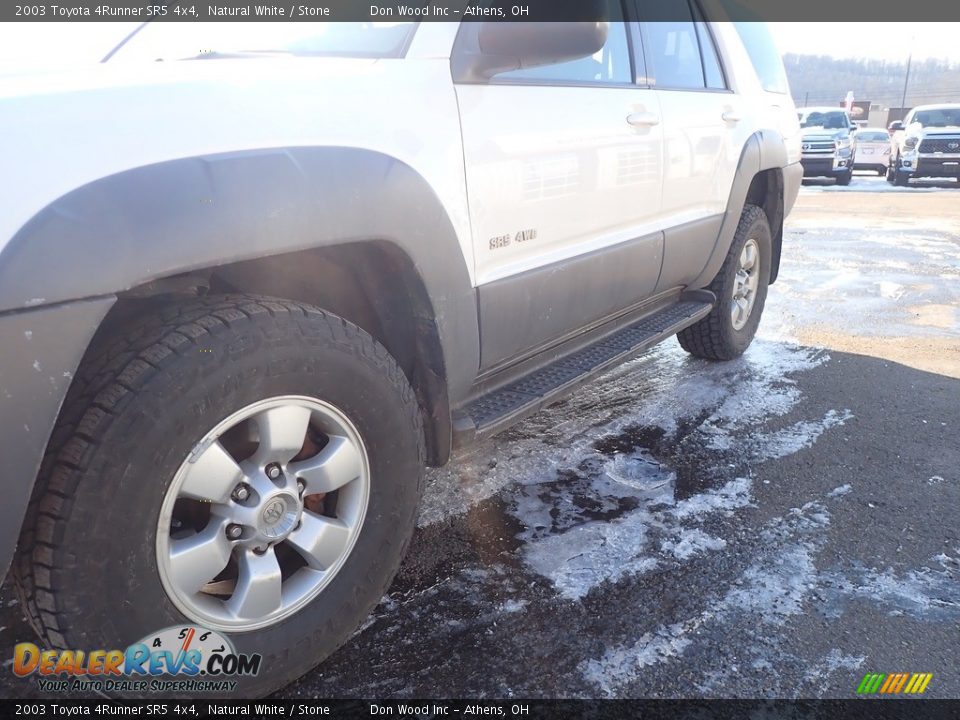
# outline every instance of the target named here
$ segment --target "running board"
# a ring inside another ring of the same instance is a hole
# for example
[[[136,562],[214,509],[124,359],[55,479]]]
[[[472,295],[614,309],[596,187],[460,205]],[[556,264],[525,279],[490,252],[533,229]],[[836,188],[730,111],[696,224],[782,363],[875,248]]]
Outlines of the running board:
[[[685,295],[677,304],[668,307],[590,345],[537,370],[522,378],[476,399],[459,412],[454,421],[454,447],[460,447],[492,435],[535,413],[585,384],[604,371],[647,349],[697,322],[709,314],[715,301],[711,292],[697,291]]]

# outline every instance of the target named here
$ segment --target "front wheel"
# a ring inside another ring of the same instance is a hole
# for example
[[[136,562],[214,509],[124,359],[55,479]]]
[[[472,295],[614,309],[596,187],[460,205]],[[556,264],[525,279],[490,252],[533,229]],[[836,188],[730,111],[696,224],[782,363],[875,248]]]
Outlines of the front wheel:
[[[162,629],[192,625],[228,638],[239,653],[259,653],[262,658],[258,675],[224,678],[240,682],[236,695],[264,696],[308,671],[345,641],[377,603],[398,568],[413,529],[424,476],[423,436],[418,405],[406,377],[388,352],[364,331],[334,315],[300,303],[246,296],[220,296],[194,302],[143,323],[138,335],[120,338],[86,365],[60,422],[22,534],[16,577],[30,620],[49,646],[72,648],[124,648],[147,637],[165,650]]]
[[[836,181],[837,185],[843,186],[847,186],[851,183],[853,175],[852,171],[843,174],[836,177]]]
[[[772,237],[767,216],[760,207],[747,204],[744,209],[727,256],[718,274],[708,288],[717,298],[717,303],[708,316],[678,334],[678,340],[684,349],[695,356],[714,361],[729,360],[741,355],[750,344],[757,330],[765,302],[770,274],[772,247]]]

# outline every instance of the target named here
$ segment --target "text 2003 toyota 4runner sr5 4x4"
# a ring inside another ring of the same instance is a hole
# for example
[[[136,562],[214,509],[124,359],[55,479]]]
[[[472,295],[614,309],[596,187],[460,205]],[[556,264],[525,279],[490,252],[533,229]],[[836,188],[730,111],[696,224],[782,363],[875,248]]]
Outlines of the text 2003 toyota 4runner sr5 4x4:
[[[215,24],[191,25],[150,23],[95,72],[4,78],[0,84],[0,145],[8,184],[0,199],[0,455],[3,459],[0,565],[12,564],[25,611],[45,643],[52,647],[121,648],[163,627],[188,622],[229,635],[239,652],[262,653],[262,671],[240,687],[247,694],[265,693],[300,675],[343,643],[384,594],[411,538],[427,465],[444,465],[454,448],[491,435],[543,407],[609,366],[674,334],[693,355],[720,361],[739,356],[752,340],[779,263],[783,224],[801,182],[799,127],[778,54],[763,24],[708,21],[711,3],[683,5],[685,16],[660,23],[661,3],[622,6],[610,0],[604,22],[524,23],[277,24],[269,37]],[[189,62],[193,46],[217,49]]]

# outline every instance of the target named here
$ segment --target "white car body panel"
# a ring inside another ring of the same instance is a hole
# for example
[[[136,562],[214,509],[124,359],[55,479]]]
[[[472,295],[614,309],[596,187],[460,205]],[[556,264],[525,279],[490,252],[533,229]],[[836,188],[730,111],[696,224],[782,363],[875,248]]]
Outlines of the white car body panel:
[[[473,265],[458,111],[447,58],[411,58],[383,60],[275,57],[133,64],[105,64],[82,72],[0,78],[0,153],[7,167],[17,168],[17,178],[8,178],[0,202],[0,249],[36,213],[63,194],[98,179],[127,169],[180,158],[255,149],[301,146],[337,146],[370,149],[398,158],[421,174],[438,195],[453,224],[470,271]],[[430,87],[427,102],[411,102],[411,97],[424,97],[424,86]],[[160,128],[165,132],[145,133],[142,128]],[[223,123],[225,112],[234,122]]]
[[[457,93],[460,102],[470,204],[475,240],[478,285],[653,232],[662,228],[661,207],[662,130],[659,126],[637,129],[625,122],[631,112],[659,113],[655,91],[614,87],[557,87],[491,84],[458,86]],[[490,239],[535,228],[537,240],[491,247]]]

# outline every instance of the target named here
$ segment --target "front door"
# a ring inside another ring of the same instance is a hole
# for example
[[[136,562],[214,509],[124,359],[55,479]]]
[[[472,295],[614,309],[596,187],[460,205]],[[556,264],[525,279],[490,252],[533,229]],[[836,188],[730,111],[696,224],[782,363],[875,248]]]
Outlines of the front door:
[[[503,73],[484,84],[459,84],[457,94],[462,126],[470,215],[474,241],[481,331],[481,366],[485,370],[507,364],[640,302],[653,292],[661,269],[662,241],[658,219],[661,204],[662,130],[657,92],[637,85],[632,53],[638,42],[636,25],[625,22],[618,2],[610,2],[615,21],[610,23],[605,47],[596,55],[575,61]]]

